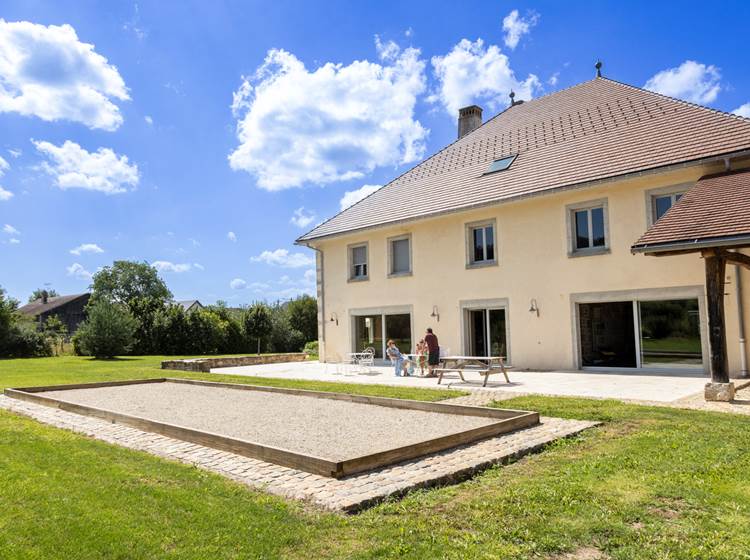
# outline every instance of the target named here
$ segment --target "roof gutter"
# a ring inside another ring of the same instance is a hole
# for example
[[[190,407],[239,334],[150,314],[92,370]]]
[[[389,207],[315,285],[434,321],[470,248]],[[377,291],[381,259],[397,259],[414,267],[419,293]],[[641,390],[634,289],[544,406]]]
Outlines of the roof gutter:
[[[354,233],[404,224],[431,218],[509,203],[568,191],[594,187],[618,181],[678,170],[710,163],[724,162],[729,158],[741,158],[750,155],[750,149],[717,155],[679,163],[665,165],[634,172],[630,172],[558,187],[554,187],[532,193],[518,195],[498,200],[473,204],[436,212],[420,216],[402,219],[374,225],[351,229],[341,232],[311,237],[307,237],[313,230],[295,240],[295,245],[310,246],[308,242],[350,235]]]
[[[750,234],[744,234],[744,235],[727,237],[709,238],[686,240],[664,243],[633,245],[631,248],[631,253],[668,253],[670,252],[692,250],[698,251],[705,248],[743,246],[750,245]]]

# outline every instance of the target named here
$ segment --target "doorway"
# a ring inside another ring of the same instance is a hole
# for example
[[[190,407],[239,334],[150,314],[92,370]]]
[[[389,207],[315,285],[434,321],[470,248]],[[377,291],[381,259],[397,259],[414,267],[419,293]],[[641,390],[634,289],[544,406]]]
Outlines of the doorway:
[[[507,335],[506,312],[503,308],[466,309],[467,341],[467,353],[473,356],[507,356]]]
[[[351,351],[360,352],[367,348],[372,347],[375,351],[375,359],[384,359],[385,355],[386,344],[389,339],[393,339],[398,348],[404,353],[413,353],[411,321],[411,313],[382,313],[376,314],[358,315],[354,317],[354,347]]]
[[[700,329],[700,315],[698,298],[661,300],[632,300],[578,304],[578,321],[581,363],[581,367],[685,370],[695,370],[700,371],[704,369],[703,348]]]

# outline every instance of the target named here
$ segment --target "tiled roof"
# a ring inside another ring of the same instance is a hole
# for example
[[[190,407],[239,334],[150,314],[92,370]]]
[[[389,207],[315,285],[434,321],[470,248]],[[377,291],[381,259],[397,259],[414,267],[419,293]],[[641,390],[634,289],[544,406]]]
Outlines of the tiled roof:
[[[88,293],[70,295],[49,297],[47,303],[43,303],[41,298],[40,298],[17,309],[19,313],[30,316],[37,316],[41,314],[63,306],[71,302],[84,297],[88,298],[91,295]]]
[[[633,251],[654,252],[667,249],[681,249],[693,246],[698,247],[714,244],[721,245],[726,244],[728,240],[737,240],[746,237],[745,244],[750,243],[750,170],[739,171],[705,177],[701,179],[632,246]]]
[[[750,149],[750,120],[678,100],[604,78],[598,78],[549,95],[508,108],[471,133],[453,143],[366,198],[303,235],[298,242],[519,198],[588,182],[689,161]],[[489,162],[513,154],[519,155],[508,170],[485,175]]]

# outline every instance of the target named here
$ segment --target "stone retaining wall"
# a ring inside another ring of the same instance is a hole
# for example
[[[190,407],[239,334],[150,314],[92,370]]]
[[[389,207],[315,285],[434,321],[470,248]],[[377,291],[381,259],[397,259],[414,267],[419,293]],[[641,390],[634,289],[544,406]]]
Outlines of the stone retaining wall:
[[[166,360],[161,362],[161,369],[176,370],[196,372],[209,372],[214,368],[230,367],[289,362],[301,362],[306,360],[308,354],[302,353],[285,353],[281,354],[267,354],[248,356],[185,359],[179,360]]]

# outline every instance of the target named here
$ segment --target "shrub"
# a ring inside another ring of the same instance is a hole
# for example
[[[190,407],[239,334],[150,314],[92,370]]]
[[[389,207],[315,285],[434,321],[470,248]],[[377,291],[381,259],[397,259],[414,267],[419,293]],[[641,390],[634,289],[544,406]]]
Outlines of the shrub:
[[[49,339],[43,333],[39,332],[33,324],[20,323],[13,326],[5,355],[11,358],[46,357],[53,355],[53,349]]]
[[[315,341],[310,341],[305,344],[304,348],[304,352],[310,355],[319,356],[319,343],[316,339]]]
[[[137,325],[135,320],[127,309],[121,305],[102,300],[88,307],[88,316],[75,335],[74,345],[77,345],[84,354],[94,356],[98,358],[110,358],[127,353],[134,342],[134,335]]]

